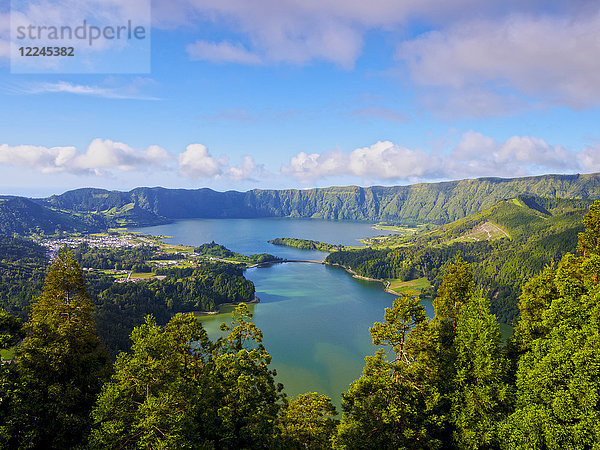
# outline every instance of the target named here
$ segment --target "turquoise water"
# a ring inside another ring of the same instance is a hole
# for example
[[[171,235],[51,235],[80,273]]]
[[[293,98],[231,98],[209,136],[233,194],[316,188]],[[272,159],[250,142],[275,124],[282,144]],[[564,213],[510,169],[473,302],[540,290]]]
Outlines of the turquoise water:
[[[361,375],[365,355],[373,354],[375,350],[369,335],[369,328],[376,321],[382,321],[385,307],[391,306],[395,296],[384,292],[380,283],[354,279],[341,268],[312,263],[284,263],[261,268],[246,269],[245,276],[254,282],[257,295],[262,302],[250,306],[256,325],[263,331],[264,343],[272,358],[271,366],[277,370],[277,381],[284,384],[286,392],[291,399],[301,392],[315,391],[330,396],[339,408],[342,392],[347,390],[350,383]],[[358,238],[380,235],[387,232],[372,229],[371,225],[363,223],[284,219],[192,219],[159,226],[142,228],[135,230],[149,234],[173,236],[165,242],[193,245],[214,241],[242,254],[269,253],[288,259],[323,259],[327,253],[270,245],[268,240],[278,237],[297,237],[344,245],[359,245]],[[201,321],[211,337],[218,336],[221,322],[229,322],[231,307],[224,307],[222,314],[201,317]],[[429,316],[433,315],[432,302],[424,302]]]
[[[340,268],[310,263],[285,263],[263,268],[248,269],[244,275],[254,282],[257,296],[262,300],[258,305],[251,305],[255,323],[263,332],[265,346],[273,358],[271,366],[277,370],[277,381],[284,384],[286,393],[292,398],[299,393],[315,391],[328,395],[339,405],[342,392],[348,389],[349,383],[361,375],[365,356],[374,352],[368,329],[374,322],[383,320],[384,307],[390,307],[395,297],[383,291],[380,283],[355,280]],[[295,237],[348,245],[360,245],[357,239],[387,233],[364,223],[282,219],[195,219],[178,221],[171,224],[135,229],[143,233],[173,236],[165,242],[197,245],[212,241],[222,244],[234,251],[247,254],[264,252],[290,259],[323,259],[327,253],[302,250],[268,244],[268,240],[278,237]],[[211,337],[217,336],[220,323],[230,321],[227,306],[223,314],[202,317],[201,321]]]
[[[262,301],[253,307],[254,322],[263,332],[265,345],[273,358],[272,365],[278,372],[278,381],[283,383],[290,397],[309,391],[316,391],[330,396],[339,405],[340,393],[348,389],[349,383],[360,376],[366,355],[374,352],[368,329],[374,322],[383,320],[384,307],[390,307],[395,297],[382,291],[380,283],[355,280],[342,269],[310,263],[287,263],[265,268],[254,268],[246,271],[246,276],[255,283],[257,295]],[[220,323],[230,319],[225,315],[202,317],[203,324],[211,336],[217,335]]]

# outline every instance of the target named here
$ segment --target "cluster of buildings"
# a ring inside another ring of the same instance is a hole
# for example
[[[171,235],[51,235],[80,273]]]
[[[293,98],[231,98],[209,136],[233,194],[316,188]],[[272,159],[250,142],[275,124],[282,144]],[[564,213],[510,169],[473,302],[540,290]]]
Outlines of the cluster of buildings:
[[[74,237],[51,239],[43,240],[38,243],[46,247],[50,259],[53,259],[58,251],[64,246],[73,247],[77,247],[82,244],[86,244],[90,247],[112,248],[133,247],[139,246],[145,244],[153,244],[153,242],[149,239],[132,235],[109,235],[105,236],[88,235],[80,237]]]

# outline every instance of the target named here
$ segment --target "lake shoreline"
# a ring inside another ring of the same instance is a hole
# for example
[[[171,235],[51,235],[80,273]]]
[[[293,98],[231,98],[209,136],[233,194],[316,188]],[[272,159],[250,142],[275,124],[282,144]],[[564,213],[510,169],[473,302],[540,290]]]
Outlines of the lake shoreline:
[[[256,296],[255,295],[254,299],[249,301],[233,302],[218,304],[219,308],[223,306],[236,306],[240,304],[256,304],[260,303],[260,298]],[[192,314],[203,316],[217,315],[220,314],[220,311],[191,311]]]
[[[350,274],[351,274],[353,278],[364,280],[366,281],[379,282],[383,284],[383,290],[389,294],[396,295],[400,296],[400,294],[390,289],[389,287],[391,283],[387,280],[383,279],[378,279],[366,277],[359,275],[349,267],[346,267],[336,263],[334,264],[325,262],[325,265],[334,266],[340,267]]]
[[[310,238],[322,242],[339,241],[341,245],[356,245],[357,238],[376,236],[378,232],[363,223],[258,219],[181,219],[172,224],[138,229],[146,234],[174,236],[164,241],[172,245],[182,243],[195,247],[214,241],[234,252],[247,255],[267,253],[275,255],[290,263],[276,262],[255,268],[245,267],[244,277],[254,283],[261,305],[247,305],[253,312],[252,322],[263,332],[263,342],[272,358],[272,367],[278,369],[277,381],[284,384],[286,392],[291,399],[300,393],[317,391],[332,398],[336,405],[341,405],[341,392],[345,392],[352,381],[359,377],[364,367],[364,357],[375,352],[368,329],[376,322],[381,321],[386,307],[391,307],[395,297],[386,292],[377,284],[352,279],[345,271],[329,269],[321,262],[328,252],[305,250],[269,244],[268,241],[278,236],[294,236],[298,238]],[[222,337],[221,324],[231,322],[230,312],[235,306],[224,306],[220,315],[217,311],[206,311],[196,316],[211,339]],[[290,261],[312,261],[320,263],[292,263]]]

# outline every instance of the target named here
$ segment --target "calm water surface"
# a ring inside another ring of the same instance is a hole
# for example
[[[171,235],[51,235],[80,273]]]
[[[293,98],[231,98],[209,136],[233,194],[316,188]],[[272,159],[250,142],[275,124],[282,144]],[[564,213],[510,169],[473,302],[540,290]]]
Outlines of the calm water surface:
[[[339,408],[342,392],[347,390],[350,383],[361,375],[365,355],[373,354],[375,350],[368,331],[375,321],[383,321],[384,307],[390,307],[395,297],[383,291],[381,284],[354,279],[342,269],[319,264],[303,263],[284,263],[262,268],[247,269],[244,276],[254,282],[261,303],[251,306],[255,323],[263,332],[265,345],[272,357],[271,367],[277,370],[277,381],[283,383],[288,396],[293,399],[299,393],[314,391],[330,396]],[[387,234],[364,223],[285,219],[192,219],[159,226],[135,229],[142,233],[173,236],[165,242],[195,245],[215,241],[234,251],[246,254],[267,253],[290,259],[323,259],[327,253],[301,250],[269,244],[268,240],[279,237],[291,237],[311,239],[335,244],[360,245],[356,239]],[[230,308],[224,307],[218,315],[201,317],[203,325],[211,337],[218,336],[220,323],[230,321]],[[424,302],[429,316],[433,315],[432,302]]]
[[[300,219],[260,218],[262,219],[195,219],[181,220],[170,224],[134,229],[143,233],[172,236],[164,242],[176,244],[198,245],[213,241],[223,245],[232,250],[243,254],[268,253],[287,258],[295,258],[312,259],[326,256],[326,253],[301,250],[269,244],[267,241],[279,237],[289,237],[315,240],[332,244],[339,244],[353,246],[361,246],[357,239],[376,236],[389,233],[385,231],[372,229],[372,225],[361,222],[337,222],[320,220]]]

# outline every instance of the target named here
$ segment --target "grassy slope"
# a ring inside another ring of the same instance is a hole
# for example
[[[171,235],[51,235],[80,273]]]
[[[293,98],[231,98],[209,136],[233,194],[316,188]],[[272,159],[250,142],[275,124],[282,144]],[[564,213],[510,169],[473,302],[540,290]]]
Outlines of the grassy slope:
[[[457,241],[493,240],[508,237],[516,242],[522,242],[560,232],[580,226],[582,216],[593,202],[592,200],[568,200],[552,201],[545,199],[530,197],[519,197],[514,199],[504,200],[481,212],[474,214],[439,227],[429,232],[423,232],[413,236],[393,236],[381,238],[374,242],[373,248],[387,248],[416,243],[435,245]],[[542,208],[548,213],[540,212]],[[550,208],[546,209],[540,203]]]
[[[387,286],[387,290],[394,293],[398,295],[404,295],[415,296],[419,295],[422,290],[430,287],[431,285],[430,281],[424,277],[413,280],[407,281],[397,280],[389,280],[389,285]]]
[[[433,264],[442,264],[440,271],[433,270],[428,275],[436,286],[443,272],[443,266],[455,257],[456,251],[449,251],[457,244],[463,245],[480,240],[492,240],[489,246],[464,247],[460,250],[465,258],[471,262],[476,282],[489,293],[492,303],[492,308],[499,318],[508,323],[514,320],[517,310],[516,304],[522,284],[541,270],[549,263],[558,261],[566,252],[574,252],[578,234],[583,228],[581,222],[592,201],[547,199],[528,197],[519,197],[502,201],[483,211],[429,231],[412,236],[396,236],[378,239],[371,247],[379,249],[379,253],[368,250],[359,250],[356,256],[348,255],[347,261],[353,261],[361,267],[363,276],[370,276],[371,267],[375,270],[387,267],[400,269],[405,260],[396,256],[399,250],[408,251],[408,261],[417,258],[411,249],[419,253],[422,249],[431,248],[443,251],[447,248],[446,259]],[[429,283],[419,283],[419,278],[408,281],[391,280],[391,289],[398,293],[430,291]],[[422,276],[422,268],[416,271],[410,276]],[[344,260],[344,255],[333,260]]]

